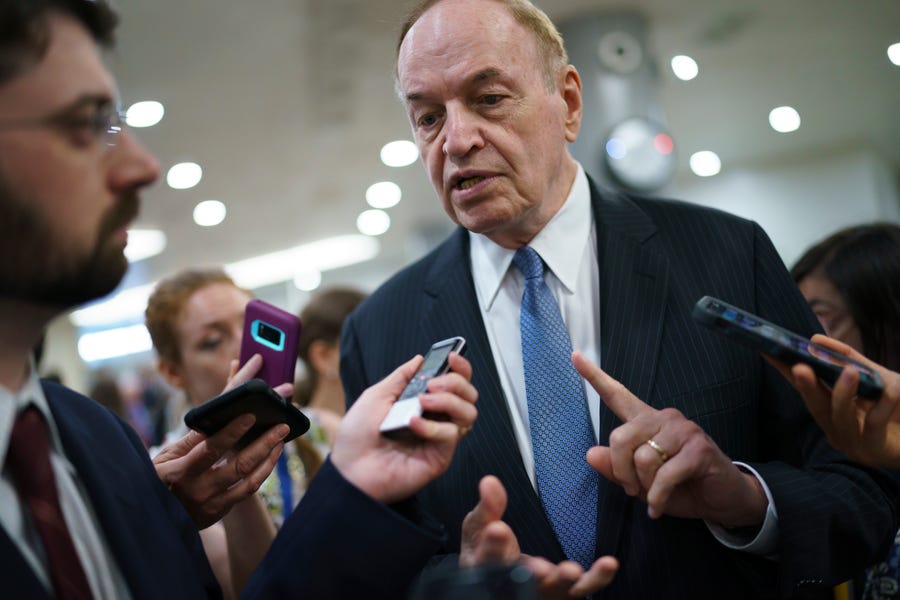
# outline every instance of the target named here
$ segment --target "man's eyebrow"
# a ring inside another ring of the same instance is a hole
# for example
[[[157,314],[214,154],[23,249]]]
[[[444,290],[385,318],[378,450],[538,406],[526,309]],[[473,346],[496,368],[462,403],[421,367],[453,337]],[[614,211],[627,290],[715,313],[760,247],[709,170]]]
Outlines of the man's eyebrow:
[[[72,101],[54,111],[54,115],[63,115],[67,113],[73,112],[85,107],[93,106],[98,107],[115,104],[115,100],[108,95],[97,93],[89,93],[81,95]]]
[[[488,68],[476,73],[470,78],[470,82],[474,84],[479,84],[489,80],[499,78],[503,73],[497,68]],[[424,94],[417,92],[411,92],[405,96],[407,102],[414,102],[422,100],[426,97]]]
[[[494,68],[490,68],[484,70],[477,73],[472,77],[472,81],[479,83],[487,80],[496,78],[501,76],[501,70]]]

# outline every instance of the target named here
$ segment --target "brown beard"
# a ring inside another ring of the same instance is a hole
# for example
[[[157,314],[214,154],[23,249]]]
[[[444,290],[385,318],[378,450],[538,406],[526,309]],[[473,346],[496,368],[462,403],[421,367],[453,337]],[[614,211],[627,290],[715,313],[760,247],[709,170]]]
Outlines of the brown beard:
[[[119,198],[114,206],[102,219],[92,251],[86,255],[74,256],[59,244],[41,212],[25,198],[15,195],[0,175],[0,296],[65,309],[108,294],[118,285],[127,270],[128,264],[122,249],[111,244],[110,237],[118,229],[128,224],[138,214],[139,198],[135,190]]]

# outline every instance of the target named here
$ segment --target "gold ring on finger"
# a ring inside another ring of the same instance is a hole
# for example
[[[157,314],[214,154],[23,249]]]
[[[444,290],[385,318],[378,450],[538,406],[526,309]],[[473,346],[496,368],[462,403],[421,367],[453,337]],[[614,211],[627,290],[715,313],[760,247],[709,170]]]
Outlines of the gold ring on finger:
[[[656,451],[660,458],[663,464],[669,459],[669,455],[665,449],[659,444],[652,439],[648,439],[646,443],[654,450]]]

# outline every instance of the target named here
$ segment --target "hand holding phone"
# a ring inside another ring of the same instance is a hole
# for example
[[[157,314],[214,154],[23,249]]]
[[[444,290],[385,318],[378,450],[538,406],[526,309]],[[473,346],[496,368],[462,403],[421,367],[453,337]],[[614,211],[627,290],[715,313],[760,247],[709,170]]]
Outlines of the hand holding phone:
[[[426,391],[428,382],[433,378],[447,372],[449,368],[449,356],[451,352],[463,353],[466,345],[465,339],[459,336],[439,341],[432,345],[419,368],[381,423],[380,430],[383,435],[395,436],[408,434],[409,423],[412,416],[422,416],[422,409],[418,396]]]
[[[279,395],[265,382],[259,379],[252,379],[188,411],[184,418],[185,424],[192,429],[212,436],[237,417],[244,414],[252,414],[257,418],[254,424],[238,441],[235,448],[240,450],[279,423],[286,423],[290,428],[290,432],[283,440],[287,442],[305,433],[310,425],[308,418],[290,402]]]
[[[858,396],[876,399],[883,394],[882,378],[876,372],[865,365],[813,342],[808,339],[716,298],[705,296],[696,303],[691,316],[698,322],[751,348],[791,365],[801,362],[809,365],[826,384],[833,387],[845,366],[852,365],[860,374]]]
[[[242,367],[254,354],[262,354],[263,362],[255,378],[192,409],[185,415],[184,420],[189,427],[209,435],[216,433],[240,414],[253,414],[256,418],[255,424],[239,441],[235,448],[241,449],[278,423],[287,423],[291,430],[285,441],[292,439],[304,433],[309,427],[309,421],[289,400],[278,395],[272,388],[284,383],[293,382],[300,328],[299,317],[255,298],[246,305],[239,361]]]

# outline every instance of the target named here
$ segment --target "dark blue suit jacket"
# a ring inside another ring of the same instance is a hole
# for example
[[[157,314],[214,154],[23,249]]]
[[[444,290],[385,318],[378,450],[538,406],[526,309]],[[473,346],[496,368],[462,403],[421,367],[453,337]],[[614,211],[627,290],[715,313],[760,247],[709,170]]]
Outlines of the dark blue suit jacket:
[[[76,469],[89,496],[110,551],[135,599],[176,599],[221,598],[221,592],[207,562],[195,525],[186,512],[157,476],[146,450],[132,429],[105,408],[85,397],[57,384],[43,382],[43,387],[67,457]],[[0,588],[4,597],[38,599],[50,597],[4,530],[0,527],[0,562],[3,566]]]
[[[763,231],[755,224],[731,215],[691,205],[599,190],[592,185],[592,208],[598,236],[602,368],[655,408],[674,406],[702,426],[730,458],[753,464],[763,475],[774,496],[779,516],[779,561],[775,562],[726,549],[715,540],[701,521],[674,518],[648,519],[645,504],[626,495],[620,487],[602,479],[598,501],[597,555],[613,554],[621,560],[621,571],[603,597],[640,598],[681,598],[786,596],[807,591],[823,591],[885,550],[897,526],[897,489],[891,477],[847,463],[827,445],[794,390],[756,354],[693,323],[691,307],[702,295],[714,295],[808,336],[819,326]],[[392,278],[365,301],[344,325],[340,371],[349,400],[412,355],[425,352],[433,341],[456,335],[466,337],[478,399],[479,418],[472,432],[462,441],[449,471],[421,493],[422,504],[447,526],[451,541],[447,551],[458,551],[462,518],[477,502],[477,483],[484,474],[498,475],[510,493],[506,520],[517,534],[523,551],[558,561],[564,557],[522,463],[474,291],[467,232],[460,228],[436,250]],[[600,444],[620,422],[610,410],[601,407]]]
[[[193,600],[223,596],[210,569],[195,526],[182,506],[160,481],[144,447],[129,425],[95,402],[55,383],[42,383],[66,453],[87,490],[111,552],[135,600]],[[275,541],[242,593],[243,598],[373,599],[394,600],[405,596],[408,585],[446,540],[440,525],[420,513],[414,500],[389,507],[374,501],[344,479],[329,461],[325,462],[298,506],[283,525]],[[49,595],[2,527],[0,527],[0,597],[50,600]]]

